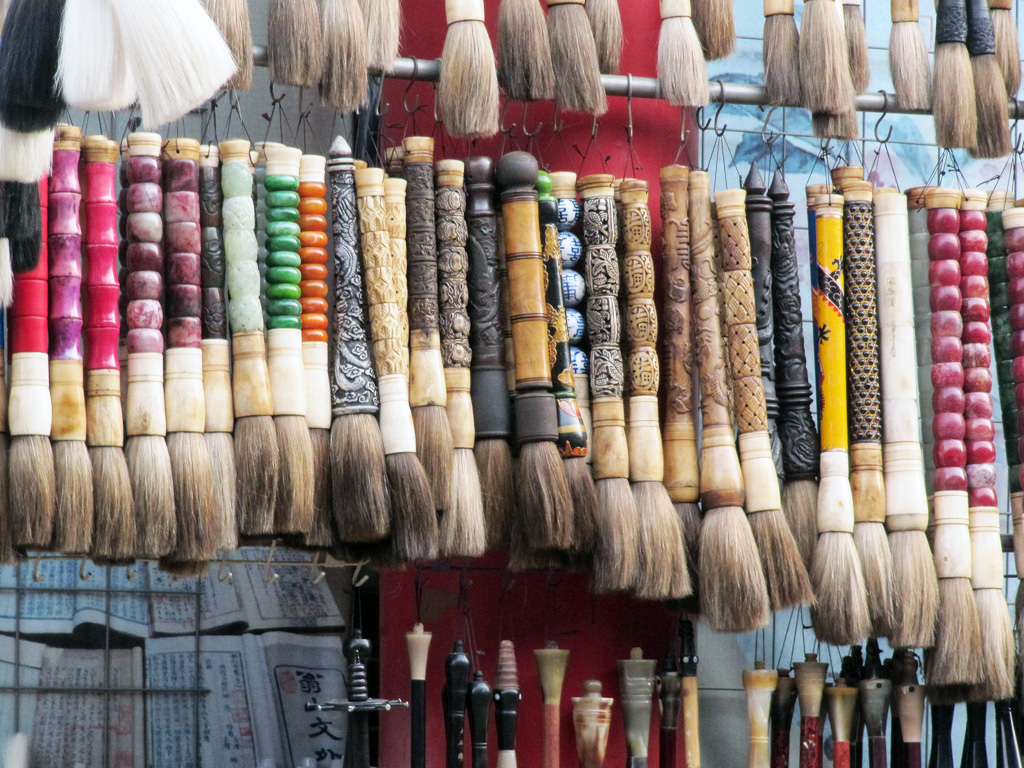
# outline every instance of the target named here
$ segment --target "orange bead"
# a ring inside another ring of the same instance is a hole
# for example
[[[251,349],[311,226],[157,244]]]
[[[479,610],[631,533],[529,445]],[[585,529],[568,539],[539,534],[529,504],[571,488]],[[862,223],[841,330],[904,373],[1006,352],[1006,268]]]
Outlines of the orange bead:
[[[301,322],[303,330],[321,330],[325,331],[327,328],[327,317],[323,314],[313,314],[307,313],[301,315]]]
[[[328,340],[328,333],[324,330],[304,330],[302,332],[302,340],[305,342],[322,342],[326,343]]]
[[[300,300],[303,314],[325,314],[328,310],[328,305],[326,299],[321,297],[308,296],[303,296]]]
[[[300,199],[300,203],[298,209],[301,214],[324,215],[327,210],[327,203],[323,198],[311,197],[305,197]]]
[[[298,192],[301,198],[314,197],[325,198],[327,189],[325,182],[311,182],[308,181],[299,183]]]
[[[326,266],[320,264],[310,263],[308,264],[304,263],[299,266],[302,281],[303,280],[326,281],[328,274]]]
[[[328,242],[328,238],[325,232],[312,230],[307,230],[304,226],[299,236],[300,244],[304,247],[311,247],[326,248]]]
[[[317,232],[319,233],[326,232],[327,226],[327,221],[325,216],[318,214],[309,213],[300,215],[299,223],[300,227],[303,232]]]
[[[300,281],[301,295],[304,299],[308,297],[325,299],[327,295],[327,284],[322,281],[315,280],[315,281]]]
[[[327,249],[316,247],[300,247],[299,253],[302,263],[307,263],[326,264],[328,258]]]

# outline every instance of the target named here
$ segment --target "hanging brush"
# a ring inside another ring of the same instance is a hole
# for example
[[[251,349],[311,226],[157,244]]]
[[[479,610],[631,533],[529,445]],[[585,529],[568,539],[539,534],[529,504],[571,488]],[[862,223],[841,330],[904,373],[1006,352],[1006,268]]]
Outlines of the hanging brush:
[[[198,0],[152,0],[143,4],[132,0],[113,0],[116,18],[130,71],[134,73],[143,121],[148,128],[172,122],[209,99],[237,73],[237,68],[231,51],[213,21]],[[272,45],[276,37],[270,35]]]
[[[659,34],[657,71],[664,97],[672,105],[702,107],[709,102],[709,87],[707,77],[706,65],[691,15],[691,0],[660,0],[661,25]]]
[[[600,70],[603,74],[617,74],[620,64],[623,45],[623,33],[621,15],[617,0],[585,0],[584,5],[594,38]]]
[[[543,100],[552,98],[555,90],[554,72],[552,66],[551,46],[547,32],[545,15],[538,0],[502,0],[498,13],[498,34],[502,81],[509,99],[521,101]]]
[[[5,371],[7,357],[3,346],[0,346],[0,520],[4,521],[4,525],[0,526],[0,563],[7,565],[16,564],[16,557],[12,537],[12,528],[9,524],[9,484],[8,480],[9,452],[8,422],[9,418],[7,396],[7,375]],[[3,317],[4,313],[0,312],[0,340],[5,339]],[[6,342],[0,342],[6,346]]]
[[[892,24],[889,41],[889,65],[898,103],[901,108],[909,110],[929,110],[932,103],[932,89],[931,66],[919,22],[918,0],[890,0],[890,12]]]
[[[606,94],[600,78],[601,73],[595,41],[584,7],[585,0],[548,0],[548,31],[555,82],[555,101],[561,110],[586,112],[596,115],[604,114],[608,108]]]
[[[467,223],[468,232],[470,344],[472,349],[471,388],[476,432],[474,448],[483,495],[488,549],[508,548],[508,527],[512,516],[513,464],[510,442],[511,430],[511,409],[505,377],[505,365],[500,310],[499,256],[494,201],[494,163],[489,157],[471,157],[466,161]]]
[[[237,479],[233,433],[234,411],[231,384],[227,320],[225,244],[222,236],[223,216],[223,199],[220,151],[216,145],[203,145],[200,150],[199,177],[201,253],[201,285],[202,291],[201,340],[205,417],[205,439],[213,468],[214,486],[220,515],[216,527],[220,534],[218,548],[229,551],[238,547],[238,532],[236,495]]]
[[[57,69],[57,87],[69,107],[86,111],[117,111],[128,107],[137,99],[134,75],[128,65],[125,48],[116,23],[113,5],[105,0],[66,0],[61,25],[61,40]]]
[[[42,228],[40,186],[36,180],[30,183],[14,182],[3,182],[3,212],[5,217],[4,232],[9,244],[11,268],[13,272],[24,272],[34,270],[37,266],[42,244]],[[51,161],[47,161],[48,170]]]
[[[777,670],[768,670],[763,659],[754,662],[754,668],[742,670],[742,683],[746,697],[749,733],[748,766],[754,768],[772,765],[769,736],[769,717],[771,710],[771,701],[776,687],[778,676]]]
[[[573,706],[573,720],[578,759],[580,768],[600,768],[604,766],[614,699],[602,696],[602,683],[597,680],[586,680],[583,685],[583,696],[572,698]]]
[[[815,137],[822,139],[830,139],[844,141],[853,141],[859,136],[859,127],[857,119],[857,114],[852,108],[839,113],[818,112],[812,113],[812,127]]]
[[[808,84],[814,83],[817,87],[803,87],[804,107],[812,112],[839,115],[853,110],[855,96],[847,52],[846,36],[844,32],[842,16],[834,0],[806,0],[802,14],[799,41],[799,67],[801,83]]]
[[[848,60],[854,92],[858,94],[863,93],[867,90],[870,79],[870,68],[866,30],[862,7],[862,0],[842,0],[843,27],[846,39]]]
[[[1003,76],[1007,94],[1011,97],[1015,98],[1020,87],[1021,81],[1021,63],[1018,45],[1018,33],[1014,17],[1012,13],[1012,0],[991,0],[989,5],[995,40],[995,52],[998,63]]]
[[[499,89],[493,51],[484,21],[484,0],[446,0],[447,31],[442,56],[440,77],[437,92],[437,105],[447,133],[452,137],[473,139],[491,136],[498,132],[499,104]]]
[[[52,541],[56,500],[53,453],[49,437],[52,421],[48,366],[48,262],[46,241],[48,180],[44,177],[38,184],[38,197],[42,215],[43,238],[38,251],[36,268],[14,274],[14,300],[9,316],[11,323],[10,336],[11,366],[8,423],[11,438],[8,469],[9,524],[13,544],[17,547],[48,547]]]
[[[102,136],[88,136],[83,143],[84,165],[83,204],[83,256],[87,267],[85,286],[87,312],[84,331],[86,343],[85,376],[88,451],[91,459],[94,512],[91,556],[113,563],[125,562],[134,554],[135,526],[131,481],[123,449],[124,436],[118,352],[119,335],[116,206],[115,180],[118,144]]]
[[[268,62],[271,81],[277,84],[304,87],[311,87],[319,82],[325,64],[324,49],[319,3],[315,0],[271,0],[267,18]]]
[[[401,0],[359,0],[365,25],[368,48],[368,63],[371,68],[385,72],[390,71],[399,53],[401,22]]]
[[[693,7],[693,21],[707,60],[718,60],[731,54],[735,46],[736,36],[732,3],[728,0],[697,0]]]
[[[467,228],[465,223],[466,195],[463,186],[465,167],[461,160],[440,160],[435,164],[436,184],[436,217],[439,312],[438,322],[441,338],[441,349],[447,393],[446,407],[453,440],[452,504],[441,516],[439,532],[441,554],[451,557],[478,557],[486,551],[486,533],[480,476],[473,452],[475,432],[471,394],[470,369],[472,354],[469,343],[470,318],[467,312],[468,284]]]
[[[229,82],[229,86],[238,90],[249,90],[252,86],[254,72],[253,41],[248,0],[203,0],[206,9],[223,36],[233,56],[238,71]]]
[[[651,659],[644,659],[641,647],[631,648],[629,659],[617,660],[619,689],[627,751],[627,766],[645,766],[648,762],[648,751],[655,680],[655,661]]]
[[[944,148],[973,148],[977,143],[978,120],[975,94],[974,77],[972,73],[970,55],[967,48],[968,32],[966,0],[939,0],[936,11],[934,81],[942,84],[935,92],[933,98],[933,111],[936,142]]]
[[[1008,98],[1005,83],[995,53],[995,38],[987,0],[969,0],[968,11],[968,28],[967,47],[970,54],[977,110],[977,124],[976,145],[972,150],[972,155],[978,157],[1002,157],[1009,154],[1012,148],[1007,107]]]
[[[367,75],[368,63],[368,41],[362,11],[357,0],[324,0],[322,12],[324,58],[323,69],[319,84],[321,103],[340,113],[347,113],[361,108],[368,103]]]
[[[803,100],[799,63],[799,35],[794,16],[794,0],[765,0],[764,5],[765,20],[762,39],[764,70],[764,84],[768,101],[771,105],[796,107],[801,105]]]
[[[543,649],[535,649],[534,654],[543,697],[543,725],[542,768],[560,768],[561,696],[570,650],[559,649],[555,641],[548,641]],[[499,160],[499,174],[501,166]]]

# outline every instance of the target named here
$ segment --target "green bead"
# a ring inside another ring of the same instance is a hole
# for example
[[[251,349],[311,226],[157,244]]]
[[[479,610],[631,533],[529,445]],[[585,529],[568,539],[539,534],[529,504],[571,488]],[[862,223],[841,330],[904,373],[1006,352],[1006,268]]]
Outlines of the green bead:
[[[298,268],[283,266],[276,266],[267,268],[266,277],[268,284],[291,284],[298,285],[301,279],[301,274]]]
[[[301,246],[299,238],[292,236],[277,236],[275,237],[269,237],[266,243],[266,248],[269,252],[282,251],[288,251],[297,252]]]
[[[553,184],[552,180],[547,171],[541,170],[538,173],[538,180],[535,186],[539,195],[539,200],[544,201],[551,201],[555,200],[552,194]]]
[[[267,237],[290,236],[298,237],[301,230],[299,224],[291,222],[268,222],[265,229]]]
[[[289,191],[273,191],[267,193],[265,201],[268,209],[277,208],[292,208],[297,209],[301,198],[297,192]]]
[[[269,285],[267,289],[267,296],[269,300],[283,300],[288,299],[293,300],[297,300],[301,298],[301,287],[296,284],[277,284],[273,285]]]
[[[297,208],[276,208],[268,209],[265,213],[267,222],[299,222],[300,213]]]
[[[297,177],[282,175],[271,175],[267,174],[264,185],[268,192],[281,191],[297,191],[299,186],[299,181]]]
[[[301,315],[301,305],[299,301],[288,299],[278,299],[269,301],[267,307],[267,312],[270,317],[277,317],[292,316],[297,317]]]
[[[277,316],[279,317],[270,316],[266,322],[267,328],[272,330],[277,329],[284,329],[301,330],[301,319],[296,316]]]
[[[270,251],[267,256],[267,265],[271,268],[298,268],[301,264],[301,258],[298,252],[283,250],[281,251]]]

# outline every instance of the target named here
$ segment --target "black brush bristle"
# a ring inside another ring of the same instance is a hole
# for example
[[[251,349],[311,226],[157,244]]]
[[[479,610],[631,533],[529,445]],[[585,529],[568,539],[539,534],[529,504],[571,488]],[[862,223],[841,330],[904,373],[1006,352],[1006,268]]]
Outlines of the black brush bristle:
[[[11,267],[14,273],[23,273],[35,269],[39,262],[39,253],[41,242],[41,237],[35,241],[29,240],[14,240],[10,241],[11,260]]]
[[[7,211],[8,188],[12,182],[0,181],[0,238],[8,238]]]
[[[40,131],[55,125],[66,106],[57,89],[56,78],[61,26],[65,0],[13,0],[4,22],[0,47],[0,121],[10,129],[25,132]]]
[[[42,234],[42,224],[38,183],[5,182],[3,186],[4,190],[0,197],[4,199],[3,212],[3,235],[10,240],[12,270],[16,272],[25,272],[34,269],[38,263]]]

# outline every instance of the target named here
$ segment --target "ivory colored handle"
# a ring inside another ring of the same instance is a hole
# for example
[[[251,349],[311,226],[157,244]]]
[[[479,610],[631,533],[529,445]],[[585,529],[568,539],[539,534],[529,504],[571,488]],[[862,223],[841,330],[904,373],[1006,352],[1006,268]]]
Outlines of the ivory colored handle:
[[[120,390],[121,376],[119,370],[103,369],[94,369],[85,373],[85,385],[87,425],[87,442],[89,446],[101,446],[122,447],[124,442],[124,425]]]
[[[285,415],[306,416],[306,400],[305,371],[302,358],[302,332],[298,329],[269,329],[267,337],[267,363],[274,406],[274,415]]]
[[[743,685],[746,693],[749,735],[748,768],[770,768],[770,744],[768,730],[772,691],[774,691],[778,674],[776,670],[756,669],[747,669],[742,672]]]
[[[306,394],[306,418],[308,426],[315,429],[330,429],[332,421],[331,399],[328,366],[328,347],[326,341],[304,341],[302,343],[302,353]],[[303,330],[304,337],[308,334]]]
[[[1010,495],[1012,525],[1013,547],[1015,564],[1021,569],[1017,573],[1024,573],[1024,493],[1017,492]]]
[[[52,416],[48,361],[46,353],[21,352],[11,356],[11,387],[9,395],[8,420],[10,436],[29,435],[37,435],[50,436]]]
[[[164,356],[160,353],[130,353],[128,359],[128,393],[126,405],[126,426],[128,436],[144,435],[165,436],[167,431],[166,416],[164,405]]]
[[[849,461],[847,452],[842,450],[822,451],[820,459],[820,477],[817,501],[817,529],[819,533],[836,532],[853,533],[855,521],[852,492],[849,479]]]
[[[229,432],[233,431],[234,415],[234,408],[230,370],[230,343],[225,339],[210,338],[202,340],[202,369],[205,409],[205,432]]]
[[[999,510],[995,508],[978,507],[969,509],[969,526],[971,543],[972,585],[974,589],[1003,589],[1003,563],[1000,533]]]
[[[233,367],[232,384],[235,419],[250,416],[273,416],[273,405],[263,331],[234,332],[232,339],[232,349]]]
[[[966,491],[937,491],[934,496],[933,507],[933,522],[934,528],[932,544],[935,561],[937,578],[972,578],[972,541],[969,529],[969,514]]]
[[[473,407],[470,388],[471,384],[471,373],[469,368],[445,368],[445,375],[447,390],[447,404],[446,408],[452,432],[454,447],[472,449],[475,444],[475,425]]]
[[[700,768],[700,755],[698,697],[697,677],[682,676],[682,721],[685,764],[688,768]]]
[[[853,496],[855,522],[884,523],[886,518],[886,493],[883,480],[883,457],[881,444],[874,442],[851,444],[849,455],[851,467],[850,474],[850,483]]]
[[[444,367],[442,359],[440,333],[437,329],[427,330],[412,328],[410,335],[410,387],[409,398],[412,406],[438,405],[445,406],[447,397],[444,379]]]
[[[408,380],[400,374],[379,377],[378,384],[380,392],[380,415],[379,419],[385,454],[415,453],[416,449],[415,431],[408,396]]]
[[[50,395],[52,407],[51,439],[58,441],[65,440],[82,441],[86,440],[87,426],[83,364],[81,359],[70,359],[58,360],[50,359]]]
[[[629,447],[625,425],[624,405],[620,398],[596,398],[591,399],[592,417],[592,441],[594,458],[592,464],[594,479],[619,478],[628,478],[630,469]]]
[[[165,350],[164,391],[164,401],[176,404],[167,414],[167,432],[204,432],[206,420],[203,373],[203,357],[201,348],[183,347],[176,347]]]

